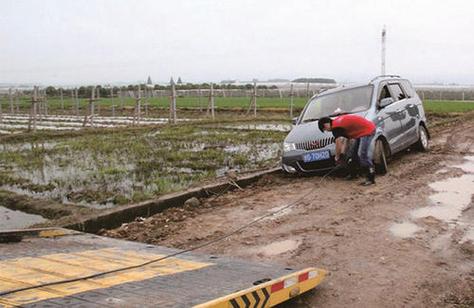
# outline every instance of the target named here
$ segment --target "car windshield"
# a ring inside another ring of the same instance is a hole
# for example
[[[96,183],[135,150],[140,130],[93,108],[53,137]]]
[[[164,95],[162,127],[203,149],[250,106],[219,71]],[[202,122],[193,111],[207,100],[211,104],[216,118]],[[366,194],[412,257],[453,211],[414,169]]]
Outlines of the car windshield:
[[[322,117],[335,114],[348,113],[354,113],[366,110],[369,108],[372,95],[373,87],[372,85],[358,87],[342,90],[337,92],[317,97],[310,101],[304,113],[301,122],[308,122],[315,121]]]

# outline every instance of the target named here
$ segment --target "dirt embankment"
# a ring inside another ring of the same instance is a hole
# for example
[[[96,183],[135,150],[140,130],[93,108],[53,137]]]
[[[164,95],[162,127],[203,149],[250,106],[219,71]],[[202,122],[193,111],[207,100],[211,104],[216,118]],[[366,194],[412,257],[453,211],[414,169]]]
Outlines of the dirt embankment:
[[[359,186],[357,181],[347,182],[340,178],[330,177],[322,183],[320,176],[306,177],[267,176],[248,188],[202,200],[200,205],[195,204],[169,210],[145,219],[138,219],[117,229],[102,232],[109,236],[180,248],[189,248],[230,232],[258,217],[273,212],[278,213],[225,240],[198,250],[204,253],[229,255],[253,260],[275,262],[291,267],[316,266],[330,270],[330,275],[319,289],[291,302],[287,306],[311,307],[315,306],[328,307],[433,307],[437,306],[470,307],[474,306],[474,221],[473,194],[474,124],[472,117],[445,126],[440,125],[432,130],[432,151],[425,153],[410,151],[396,156],[389,166],[389,175],[377,178],[377,185],[368,188]],[[304,195],[309,194],[293,207],[277,212],[283,207]]]

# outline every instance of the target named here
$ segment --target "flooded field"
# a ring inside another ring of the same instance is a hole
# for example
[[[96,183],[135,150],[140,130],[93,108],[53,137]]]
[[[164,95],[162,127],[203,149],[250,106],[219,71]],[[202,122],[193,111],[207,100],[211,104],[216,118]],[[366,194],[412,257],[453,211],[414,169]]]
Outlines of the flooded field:
[[[14,140],[0,143],[0,188],[21,195],[53,200],[65,204],[76,204],[99,209],[145,200],[170,192],[180,190],[202,181],[225,175],[228,170],[246,171],[274,166],[278,163],[281,151],[281,143],[285,135],[280,129],[272,130],[272,124],[262,124],[263,129],[234,129],[216,124],[211,127],[194,124],[185,124],[178,126],[161,126],[102,130],[97,133],[55,133],[45,134],[39,132],[20,142]],[[281,124],[274,124],[278,129]]]
[[[145,125],[156,125],[168,123],[168,119],[161,117],[142,117],[139,122],[136,122],[132,116],[116,116],[112,117],[108,116],[94,116],[92,121],[87,121],[84,125],[84,116],[68,115],[43,115],[38,117],[37,122],[37,130],[78,130],[84,127],[103,128],[126,127],[134,124]],[[6,134],[28,130],[29,124],[29,114],[8,114],[3,116],[0,125],[0,134]],[[178,122],[185,122],[190,120],[184,117],[183,119],[178,119]]]

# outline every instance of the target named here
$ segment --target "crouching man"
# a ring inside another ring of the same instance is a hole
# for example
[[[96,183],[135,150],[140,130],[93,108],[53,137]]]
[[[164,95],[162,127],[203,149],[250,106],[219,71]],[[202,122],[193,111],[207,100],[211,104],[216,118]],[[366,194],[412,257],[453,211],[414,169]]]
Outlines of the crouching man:
[[[319,119],[318,126],[321,131],[331,131],[336,140],[336,164],[339,164],[345,149],[347,142],[341,142],[342,137],[349,139],[356,139],[353,151],[352,150],[353,160],[358,156],[361,167],[367,172],[367,178],[361,185],[365,186],[375,184],[375,170],[371,153],[369,153],[369,148],[374,137],[376,128],[374,123],[360,116],[351,114],[337,116],[333,119],[326,117]]]

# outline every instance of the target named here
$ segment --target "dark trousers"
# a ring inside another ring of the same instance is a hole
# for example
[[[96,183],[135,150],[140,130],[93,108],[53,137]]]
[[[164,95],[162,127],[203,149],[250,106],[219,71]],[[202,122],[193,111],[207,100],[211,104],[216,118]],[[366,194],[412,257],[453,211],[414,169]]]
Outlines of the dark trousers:
[[[358,173],[358,164],[364,169],[369,169],[374,168],[373,159],[373,153],[369,149],[372,142],[375,134],[371,134],[373,135],[366,136],[359,138],[350,141],[350,147],[349,145],[347,156],[349,160],[349,169],[352,174]]]

